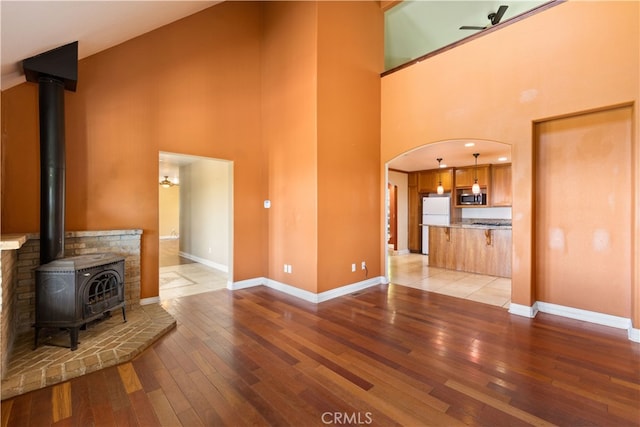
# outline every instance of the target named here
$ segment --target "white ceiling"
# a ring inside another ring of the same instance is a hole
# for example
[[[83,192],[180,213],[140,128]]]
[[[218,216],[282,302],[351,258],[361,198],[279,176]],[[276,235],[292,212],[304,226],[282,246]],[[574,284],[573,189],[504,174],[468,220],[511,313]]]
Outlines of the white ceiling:
[[[475,162],[474,153],[479,153],[478,160],[478,164],[486,164],[507,163],[511,162],[511,145],[491,141],[481,140],[462,139],[460,140],[452,140],[434,143],[424,146],[403,154],[394,159],[388,163],[388,167],[392,169],[408,172],[432,169],[436,169],[438,166],[437,158],[442,158],[442,165],[449,167],[459,167],[473,165]],[[465,144],[474,144],[471,146],[465,146]]]
[[[20,1],[1,0],[0,5],[1,24],[0,28],[1,48],[1,86],[3,90],[24,82],[25,78],[21,68],[22,60],[78,40],[78,50],[79,60],[197,12],[220,2],[211,0],[185,1],[155,1],[151,0],[123,1]]]

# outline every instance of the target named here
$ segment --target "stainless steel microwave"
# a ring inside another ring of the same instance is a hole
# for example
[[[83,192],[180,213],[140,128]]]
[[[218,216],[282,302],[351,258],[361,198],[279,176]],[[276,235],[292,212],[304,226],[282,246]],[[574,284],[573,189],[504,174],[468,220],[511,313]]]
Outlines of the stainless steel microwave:
[[[486,193],[475,194],[469,193],[463,193],[459,195],[458,204],[461,205],[487,205]]]

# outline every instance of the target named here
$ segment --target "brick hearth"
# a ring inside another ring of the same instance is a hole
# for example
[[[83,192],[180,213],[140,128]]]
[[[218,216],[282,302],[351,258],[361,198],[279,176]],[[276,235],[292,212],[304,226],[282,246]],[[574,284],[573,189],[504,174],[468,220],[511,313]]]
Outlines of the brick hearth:
[[[69,335],[67,331],[47,330],[52,335],[50,343],[59,346],[45,345],[45,330],[41,332],[39,349],[33,350],[34,332],[32,326],[34,322],[35,288],[35,270],[38,266],[39,254],[39,235],[21,235],[3,236],[0,243],[2,268],[0,279],[3,291],[0,295],[1,349],[0,369],[2,378],[2,399],[54,384],[103,368],[130,360],[169,330],[175,326],[175,320],[158,304],[140,306],[140,241],[142,230],[122,230],[65,232],[65,255],[70,256],[98,253],[113,253],[125,257],[125,298],[128,323],[124,323],[119,310],[115,310],[111,318],[95,322],[85,331],[80,331],[79,348],[74,352],[58,345],[69,345]]]
[[[74,351],[58,346],[70,344],[68,333],[58,330],[49,340],[40,338],[43,344],[33,351],[34,332],[20,334],[14,343],[14,348],[8,366],[6,378],[2,380],[1,397],[5,399],[34,390],[56,384],[97,370],[129,361],[176,325],[175,319],[158,304],[153,304],[136,307],[127,311],[127,322],[124,323],[119,310],[114,311],[112,317],[90,324],[87,330],[80,330],[78,350]],[[43,330],[42,337],[46,335]]]

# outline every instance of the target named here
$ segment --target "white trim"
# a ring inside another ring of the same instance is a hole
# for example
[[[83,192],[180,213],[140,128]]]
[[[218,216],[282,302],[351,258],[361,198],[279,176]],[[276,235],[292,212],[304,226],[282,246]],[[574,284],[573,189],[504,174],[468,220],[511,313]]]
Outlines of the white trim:
[[[534,318],[538,311],[538,306],[536,301],[531,307],[514,303],[510,303],[508,312],[511,314],[517,315],[530,318]]]
[[[147,305],[156,304],[160,303],[160,297],[158,296],[154,297],[152,297],[140,299],[139,304],[142,305]]]
[[[410,254],[410,250],[408,249],[402,249],[400,250],[391,250],[393,256],[405,255]]]
[[[262,277],[258,277],[260,278],[249,279],[236,282],[229,281],[227,284],[227,289],[232,290],[238,290],[258,286],[262,285],[266,285],[267,278]]]
[[[628,330],[628,336],[629,340],[640,343],[640,329],[639,329],[631,327]]]
[[[196,256],[179,250],[179,256],[186,258],[199,263],[205,265],[223,272],[228,273],[228,266],[221,264],[202,258]]]
[[[386,283],[386,278],[383,276],[380,276],[340,287],[323,292],[317,295],[318,302],[323,302],[335,298],[356,292],[378,285]]]
[[[161,240],[178,240],[179,238],[179,236],[175,235],[163,235],[158,238]]]
[[[574,319],[616,328],[629,330],[632,326],[631,319],[576,308],[538,301],[537,303],[539,311],[546,313]]]
[[[374,286],[387,283],[386,279],[382,275],[374,278],[333,289],[318,294],[267,278],[263,277],[228,283],[227,288],[230,290],[236,290],[263,285],[273,289],[304,300],[313,303],[318,303],[349,294]]]

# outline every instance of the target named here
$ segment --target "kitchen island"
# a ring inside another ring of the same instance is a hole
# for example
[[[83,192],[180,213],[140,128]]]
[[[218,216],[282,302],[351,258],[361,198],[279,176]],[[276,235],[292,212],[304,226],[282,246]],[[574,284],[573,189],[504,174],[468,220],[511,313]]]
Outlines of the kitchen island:
[[[503,277],[511,277],[512,230],[510,222],[498,221],[478,221],[453,223],[447,226],[429,226],[429,265],[454,270]]]

